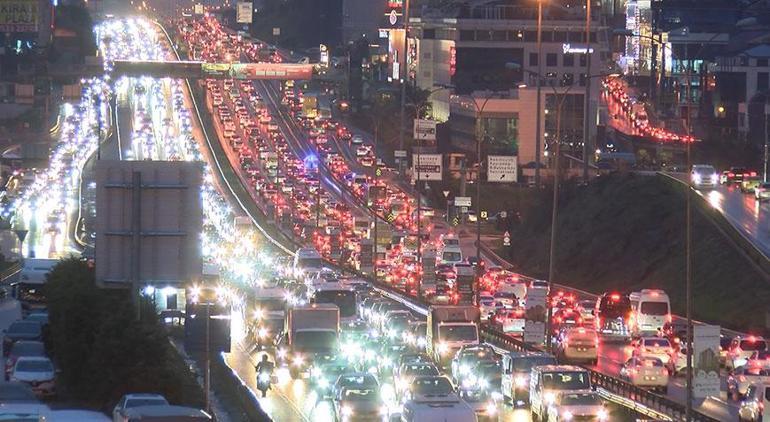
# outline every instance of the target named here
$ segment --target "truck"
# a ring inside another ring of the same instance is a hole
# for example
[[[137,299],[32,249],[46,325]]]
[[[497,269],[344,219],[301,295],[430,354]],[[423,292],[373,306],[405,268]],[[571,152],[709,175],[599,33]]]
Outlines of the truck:
[[[250,328],[259,346],[267,344],[272,344],[274,339],[284,330],[284,324],[286,316],[286,297],[284,288],[276,286],[265,286],[255,288],[254,294],[254,298],[253,318],[248,318],[245,320],[254,320]]]
[[[318,115],[318,99],[316,95],[312,94],[307,94],[303,97],[302,108],[302,112],[305,118],[310,119],[315,119]]]
[[[298,378],[302,373],[306,372],[314,361],[331,358],[336,355],[340,328],[340,309],[335,305],[323,303],[315,303],[308,305],[295,307],[289,309],[286,316],[285,331],[278,342],[277,355],[279,363],[283,366],[288,366],[292,378]]]
[[[461,263],[454,266],[457,277],[454,286],[458,305],[473,305],[474,287],[476,276],[475,269],[471,264]]]
[[[427,321],[426,344],[427,353],[435,360],[438,365],[445,366],[460,348],[466,345],[474,345],[479,344],[479,330],[480,312],[477,306],[469,305],[435,305],[430,307]]]

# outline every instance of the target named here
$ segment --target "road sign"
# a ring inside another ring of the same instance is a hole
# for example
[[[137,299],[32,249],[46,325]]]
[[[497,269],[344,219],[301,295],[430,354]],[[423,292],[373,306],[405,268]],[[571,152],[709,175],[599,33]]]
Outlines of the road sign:
[[[236,18],[237,23],[250,24],[252,23],[253,18],[252,14],[253,10],[252,3],[250,2],[238,2],[237,7],[237,20]]]
[[[16,229],[18,230],[14,230],[14,231],[18,238],[21,243],[23,243],[25,239],[27,234],[28,234],[28,230],[20,229]]]
[[[280,27],[273,27],[272,30],[272,35],[275,36],[280,36],[281,32],[281,31]]]
[[[397,158],[406,158],[407,156],[407,151],[405,150],[395,150],[394,153],[394,157]]]
[[[194,7],[194,14],[199,15],[203,15],[204,13],[204,6],[201,4],[195,4]]]
[[[437,122],[433,120],[421,119],[414,119],[413,128],[413,136],[415,140],[423,140],[436,141],[436,128]]]
[[[487,160],[488,163],[487,168],[488,182],[517,182],[517,156],[488,155]]]
[[[504,219],[507,218],[507,211],[502,211],[499,213],[499,217]]]
[[[481,220],[482,219],[484,220],[488,219],[488,212],[486,210],[482,210],[480,213]]]
[[[705,398],[711,396],[719,397],[720,391],[719,362],[720,327],[713,325],[699,325],[693,326],[693,368],[694,366],[693,395],[696,398]]]
[[[413,153],[412,161],[413,165],[412,169],[415,180],[432,181],[442,181],[442,154],[417,154]]]
[[[377,177],[381,177],[382,175],[382,170],[381,168],[377,168],[375,171],[375,176]]]
[[[454,198],[454,205],[460,207],[468,207],[472,206],[471,197],[459,197],[459,196]]]
[[[506,247],[510,246],[510,233],[507,231],[506,231],[503,236],[503,246],[507,246]]]
[[[468,212],[468,208],[470,207],[465,206],[461,206],[460,209],[461,213],[465,214],[466,213]]]
[[[445,191],[442,191],[444,197],[447,198],[448,198],[448,197],[450,193],[451,192],[447,190],[443,190]]]
[[[453,218],[452,223],[454,226],[458,226],[460,222],[458,217],[457,216]]]

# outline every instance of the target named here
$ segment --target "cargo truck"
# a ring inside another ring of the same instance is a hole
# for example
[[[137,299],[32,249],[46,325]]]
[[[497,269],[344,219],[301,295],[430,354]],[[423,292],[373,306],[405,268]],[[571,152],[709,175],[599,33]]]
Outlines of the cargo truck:
[[[303,373],[307,371],[312,363],[330,359],[336,354],[340,327],[340,308],[330,304],[312,304],[289,309],[286,317],[285,332],[278,341],[277,350],[278,362],[283,366],[288,366],[291,376],[296,379]]]
[[[480,312],[478,308],[474,306],[434,305],[430,307],[427,321],[426,346],[428,355],[432,357],[438,365],[445,366],[462,346],[479,344],[479,328]]]

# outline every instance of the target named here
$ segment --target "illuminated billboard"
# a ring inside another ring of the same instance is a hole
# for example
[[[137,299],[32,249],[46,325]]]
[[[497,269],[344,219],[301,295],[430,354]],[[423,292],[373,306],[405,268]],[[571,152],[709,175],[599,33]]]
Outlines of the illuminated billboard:
[[[38,0],[0,0],[0,32],[37,32],[40,13]]]

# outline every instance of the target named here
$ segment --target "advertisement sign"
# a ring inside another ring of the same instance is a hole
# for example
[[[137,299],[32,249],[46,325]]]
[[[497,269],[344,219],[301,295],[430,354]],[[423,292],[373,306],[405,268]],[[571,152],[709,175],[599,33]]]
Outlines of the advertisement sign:
[[[712,325],[698,325],[693,327],[694,344],[693,345],[693,396],[696,398],[705,398],[711,396],[720,397],[719,355],[720,327]]]
[[[414,119],[413,126],[413,136],[415,140],[421,140],[436,141],[436,128],[437,122],[432,120],[420,119]]]
[[[237,7],[237,15],[236,19],[238,24],[251,24],[253,19],[252,15],[253,7],[251,2],[238,2]]]
[[[528,289],[525,302],[526,310],[525,318],[526,318],[523,336],[523,342],[530,344],[543,344],[545,340],[545,324],[547,312],[546,304],[547,300],[547,293],[546,289]]]
[[[442,154],[413,154],[412,161],[412,169],[414,180],[431,181],[442,181]]]
[[[40,11],[38,6],[40,2],[36,0],[2,0],[0,3],[0,32],[36,32],[38,29],[38,22]]]
[[[249,80],[309,80],[312,76],[312,65],[306,64],[295,64],[259,62],[261,63],[201,63],[202,78],[223,78]]]
[[[498,182],[502,183],[509,182],[517,182],[517,156],[511,156],[489,155],[487,158],[488,165],[487,166],[487,178],[489,182]]]
[[[319,61],[322,66],[327,67],[329,66],[329,53],[328,48],[325,44],[320,44],[320,59]]]

